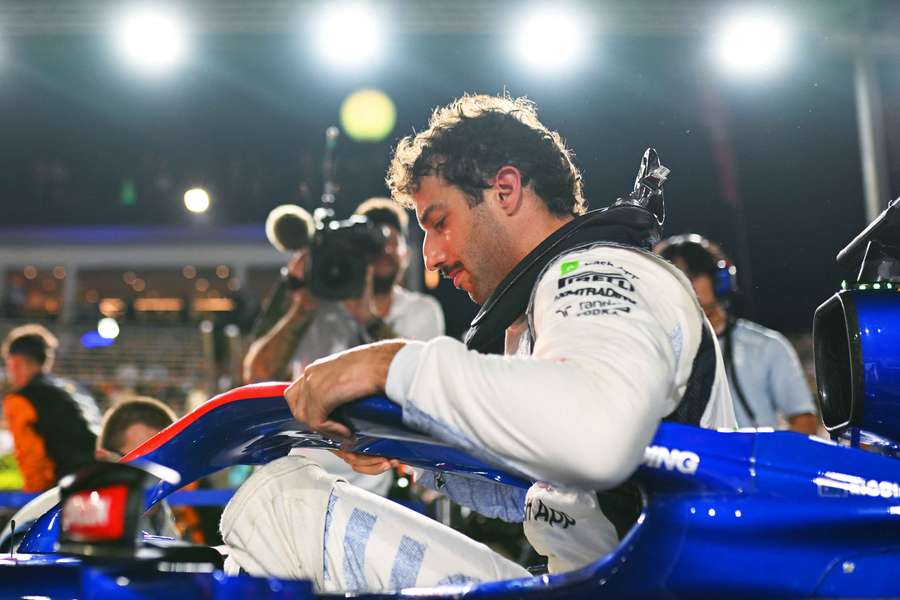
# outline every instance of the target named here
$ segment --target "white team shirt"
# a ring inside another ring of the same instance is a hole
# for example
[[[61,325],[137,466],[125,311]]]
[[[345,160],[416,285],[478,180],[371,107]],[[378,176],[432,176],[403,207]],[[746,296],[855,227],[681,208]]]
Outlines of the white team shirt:
[[[548,557],[551,573],[584,566],[615,547],[618,540],[615,530],[597,506],[594,490],[611,489],[626,480],[641,462],[644,451],[663,418],[675,410],[684,394],[706,321],[689,281],[672,265],[649,253],[609,244],[601,244],[568,253],[550,263],[534,289],[531,334],[522,319],[507,330],[507,356],[489,356],[472,351],[449,337],[405,346],[391,363],[386,389],[388,396],[403,405],[405,422],[509,470],[538,481],[525,495],[508,488],[502,492],[489,482],[449,481],[446,490],[453,497],[453,487],[467,487],[461,495],[479,512],[512,520],[525,520],[525,533],[538,551]],[[735,417],[720,355],[711,397],[700,422],[703,427],[735,427]]]

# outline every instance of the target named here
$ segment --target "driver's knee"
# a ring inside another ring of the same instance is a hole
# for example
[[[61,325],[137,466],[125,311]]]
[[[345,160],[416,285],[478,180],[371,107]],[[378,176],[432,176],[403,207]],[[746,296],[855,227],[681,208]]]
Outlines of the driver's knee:
[[[328,473],[315,463],[302,456],[287,456],[272,462],[258,470],[239,488],[224,510],[220,525],[220,532],[231,556],[243,570],[254,575],[265,575],[288,578],[315,578],[315,569],[321,565],[321,559],[313,553],[314,548],[322,549],[321,541],[313,538],[321,536],[324,529],[324,518],[333,485],[341,479]]]

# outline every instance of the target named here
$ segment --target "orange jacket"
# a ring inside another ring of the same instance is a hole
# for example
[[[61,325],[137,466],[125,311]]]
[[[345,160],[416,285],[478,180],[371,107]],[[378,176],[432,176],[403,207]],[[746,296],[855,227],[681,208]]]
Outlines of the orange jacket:
[[[3,402],[4,415],[14,441],[14,453],[24,480],[24,490],[30,492],[40,492],[52,487],[60,478],[94,459],[95,437],[82,410],[81,403],[75,399],[65,383],[54,378],[38,376],[22,389],[7,395]]]

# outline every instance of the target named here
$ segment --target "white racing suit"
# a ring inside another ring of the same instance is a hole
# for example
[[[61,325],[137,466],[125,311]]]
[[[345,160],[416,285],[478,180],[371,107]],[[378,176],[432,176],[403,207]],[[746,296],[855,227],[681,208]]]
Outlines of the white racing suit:
[[[524,522],[526,536],[538,552],[546,556],[551,573],[584,566],[615,547],[619,534],[600,508],[594,491],[618,487],[637,467],[661,420],[675,410],[684,395],[706,322],[688,281],[675,267],[646,252],[606,243],[563,254],[548,264],[535,287],[528,313],[507,330],[507,356],[482,355],[449,338],[409,343],[393,358],[388,377],[386,395],[403,406],[404,422],[505,469],[537,481],[528,491],[446,474],[439,478],[441,492],[485,515]],[[229,561],[252,574],[311,579],[319,591],[384,591],[405,587],[528,576],[527,571],[477,543],[410,510],[348,485],[295,456],[267,465],[247,481],[223,513],[222,535],[232,554]],[[711,391],[699,424],[706,427],[734,427],[735,419],[720,356],[717,351]],[[434,485],[434,475],[426,472],[419,482]]]

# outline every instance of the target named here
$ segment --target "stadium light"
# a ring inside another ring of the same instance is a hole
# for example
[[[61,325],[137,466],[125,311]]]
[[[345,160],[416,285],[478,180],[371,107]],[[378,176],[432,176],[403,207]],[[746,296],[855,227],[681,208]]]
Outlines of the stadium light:
[[[396,108],[390,97],[385,93],[376,89],[362,89],[351,94],[342,102],[339,112],[341,126],[346,135],[353,140],[375,142],[381,141],[388,137],[393,130],[396,122]]]
[[[515,52],[531,66],[545,70],[566,68],[572,65],[583,51],[585,38],[584,23],[580,22],[576,15],[559,8],[544,8],[531,13],[520,24],[515,33]]]
[[[107,318],[100,319],[97,326],[97,332],[100,336],[102,338],[110,340],[117,338],[120,332],[119,326],[116,320],[112,318],[106,317]]]
[[[115,36],[116,44],[124,59],[134,66],[147,73],[156,74],[172,69],[184,58],[187,48],[187,31],[182,19],[175,13],[160,7],[156,8],[145,7],[136,9],[122,15],[117,22]]]
[[[186,191],[184,195],[184,204],[187,210],[193,213],[198,214],[205,213],[208,209],[210,205],[210,197],[206,190],[199,188],[193,188]]]
[[[316,37],[321,54],[329,61],[344,67],[359,67],[373,62],[381,52],[382,36],[377,17],[366,2],[342,2],[328,5],[320,16]]]
[[[789,49],[789,32],[787,24],[775,15],[769,13],[757,12],[733,16],[730,20],[724,22],[714,39],[714,55],[721,68],[727,72],[750,76],[757,75],[775,70],[783,64]]]

